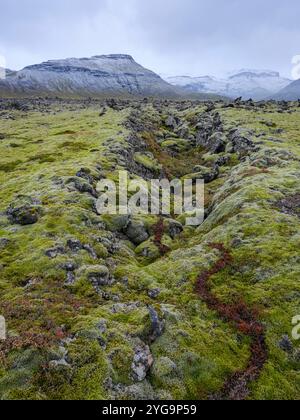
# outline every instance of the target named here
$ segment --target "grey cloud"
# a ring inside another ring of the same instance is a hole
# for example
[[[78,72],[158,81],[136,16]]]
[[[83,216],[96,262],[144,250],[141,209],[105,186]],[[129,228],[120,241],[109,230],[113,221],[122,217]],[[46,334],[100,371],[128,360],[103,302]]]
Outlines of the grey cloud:
[[[277,69],[286,74],[290,73],[292,56],[300,53],[300,30],[298,19],[300,12],[300,4],[298,0],[289,0],[285,2],[278,0],[254,0],[250,1],[234,0],[128,0],[46,0],[0,0],[1,11],[0,24],[0,54],[5,54],[10,67],[19,68],[32,63],[46,59],[119,52],[130,53],[143,64],[159,72],[172,74],[187,73],[200,75],[206,73],[215,74],[243,67],[268,68]]]

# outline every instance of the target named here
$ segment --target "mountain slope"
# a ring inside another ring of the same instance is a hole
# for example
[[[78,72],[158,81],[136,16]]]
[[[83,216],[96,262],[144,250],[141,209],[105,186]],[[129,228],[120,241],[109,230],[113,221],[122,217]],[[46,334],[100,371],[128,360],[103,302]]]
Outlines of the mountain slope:
[[[16,74],[16,72],[12,70],[6,68],[0,67],[0,80],[3,79],[4,79],[9,76],[11,76],[15,74]]]
[[[286,87],[290,83],[290,79],[282,78],[278,72],[266,70],[241,70],[237,73],[235,73],[226,79],[218,79],[210,76],[198,77],[181,76],[177,77],[167,77],[165,80],[169,83],[183,88],[191,92],[206,93],[211,93],[234,98],[241,96],[245,99],[251,98],[255,100],[261,100],[266,98]]]
[[[16,93],[29,94],[57,94],[85,96],[95,96],[107,93],[114,94],[153,95],[162,95],[173,96],[177,94],[176,89],[167,83],[152,71],[146,69],[134,61],[132,57],[128,55],[102,55],[89,58],[73,58],[62,60],[57,60],[49,61],[39,64],[26,67],[15,74],[8,74],[5,80],[0,80],[0,94],[12,94]]]
[[[293,82],[283,89],[277,94],[274,96],[273,97],[274,99],[279,100],[288,100],[292,101],[300,99],[300,79]]]

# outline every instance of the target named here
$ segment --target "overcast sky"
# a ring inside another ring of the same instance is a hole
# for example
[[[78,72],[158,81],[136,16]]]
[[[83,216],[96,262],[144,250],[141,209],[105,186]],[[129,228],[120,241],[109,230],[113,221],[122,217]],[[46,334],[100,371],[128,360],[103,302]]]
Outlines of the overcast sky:
[[[184,74],[197,75],[213,74],[218,75],[241,68],[257,68],[279,70],[284,76],[291,76],[292,64],[292,56],[300,54],[300,0],[116,0],[0,0],[0,53],[6,57],[7,67],[15,69],[50,59],[87,56],[111,53],[127,53],[133,55],[136,61],[161,74],[178,75]]]

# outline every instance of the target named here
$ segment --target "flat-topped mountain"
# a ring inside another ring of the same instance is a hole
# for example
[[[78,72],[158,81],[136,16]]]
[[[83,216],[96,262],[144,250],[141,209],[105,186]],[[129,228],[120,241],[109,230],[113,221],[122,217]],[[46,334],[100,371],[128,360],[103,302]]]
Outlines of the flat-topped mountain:
[[[204,93],[211,93],[234,98],[240,96],[244,99],[262,100],[272,96],[290,84],[291,80],[281,77],[278,72],[267,70],[252,70],[244,69],[234,73],[227,78],[221,79],[209,76],[197,77],[182,76],[176,77],[168,77],[164,79],[172,85],[179,86],[191,92]]]
[[[156,74],[140,65],[129,55],[117,54],[112,55],[104,55],[94,56],[90,58],[72,58],[60,60],[53,60],[26,67],[22,70],[17,72],[8,73],[5,80],[0,80],[0,94],[60,94],[84,96],[95,96],[108,93],[113,94],[152,95],[161,95],[172,96],[176,95],[176,89],[163,80]]]

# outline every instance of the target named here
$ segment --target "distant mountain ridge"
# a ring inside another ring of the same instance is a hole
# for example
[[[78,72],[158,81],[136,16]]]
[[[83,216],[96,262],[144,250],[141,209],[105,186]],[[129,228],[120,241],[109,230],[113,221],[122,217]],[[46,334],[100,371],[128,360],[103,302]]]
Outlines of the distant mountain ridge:
[[[275,94],[290,84],[291,80],[281,77],[278,72],[270,70],[261,70],[243,69],[230,75],[226,78],[220,79],[211,76],[193,77],[188,76],[170,77],[166,77],[165,80],[172,85],[179,86],[190,92],[209,93],[235,98],[240,96],[245,99],[263,100]]]
[[[281,76],[278,72],[270,70],[263,70],[243,69],[228,75],[227,78],[218,78],[210,76],[193,77],[189,76],[161,77],[154,72],[145,68],[134,60],[132,56],[125,54],[111,54],[107,55],[98,55],[88,58],[70,58],[58,60],[52,60],[28,66],[19,71],[14,71],[0,68],[0,95],[4,96],[70,96],[81,97],[116,96],[129,95],[138,96],[183,97],[198,99],[236,98],[241,97],[245,99],[262,100],[271,98],[278,99],[297,100],[300,96],[300,89],[299,84]]]
[[[29,66],[20,71],[6,73],[6,80],[0,80],[0,94],[65,94],[83,96],[95,96],[103,94],[111,94],[152,95],[157,95],[172,96],[177,95],[177,89],[172,86],[162,79],[158,75],[136,63],[134,59],[130,55],[118,54],[110,55],[97,55],[90,58],[72,58],[60,60],[53,60]]]
[[[300,79],[298,79],[293,82],[279,92],[274,97],[274,99],[279,100],[296,101],[300,99]]]

